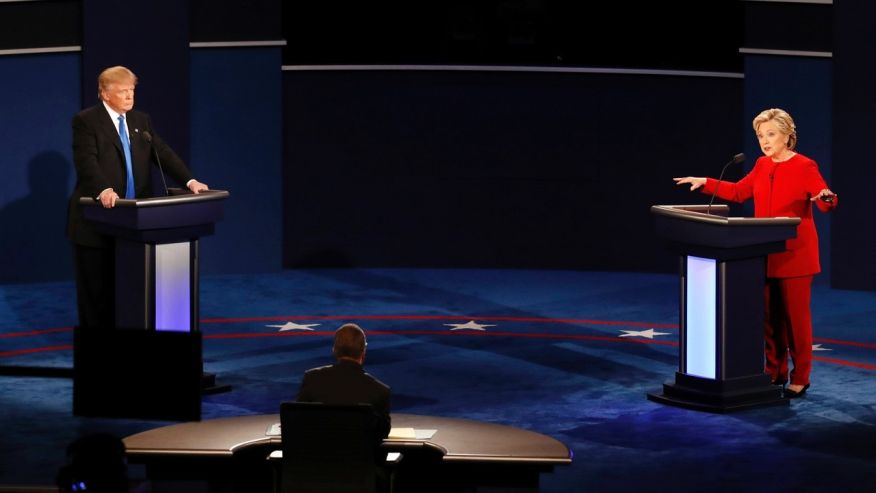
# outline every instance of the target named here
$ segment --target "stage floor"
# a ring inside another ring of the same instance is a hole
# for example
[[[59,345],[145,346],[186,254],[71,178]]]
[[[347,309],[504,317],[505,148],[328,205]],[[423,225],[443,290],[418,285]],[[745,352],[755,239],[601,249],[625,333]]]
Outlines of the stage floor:
[[[876,293],[834,290],[816,283],[813,295],[816,356],[809,395],[786,406],[719,415],[664,406],[647,400],[645,395],[672,378],[677,367],[678,279],[668,274],[508,270],[342,269],[334,270],[294,270],[262,275],[203,277],[201,293],[205,369],[233,391],[203,397],[202,418],[277,413],[280,401],[294,398],[303,370],[331,362],[331,334],[342,322],[358,322],[369,334],[366,370],[393,387],[393,412],[474,419],[528,429],[556,438],[574,450],[574,463],[542,477],[542,491],[866,491],[876,478]],[[125,437],[169,422],[72,417],[72,382],[67,378],[0,377],[0,425],[4,431],[0,452],[0,483],[49,484],[64,459],[63,446],[84,433],[104,430]],[[0,285],[0,365],[71,368],[72,325],[76,322],[73,283]]]

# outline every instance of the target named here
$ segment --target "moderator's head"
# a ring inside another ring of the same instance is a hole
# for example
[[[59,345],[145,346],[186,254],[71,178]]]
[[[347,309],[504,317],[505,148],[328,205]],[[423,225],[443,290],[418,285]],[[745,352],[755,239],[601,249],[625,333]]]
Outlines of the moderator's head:
[[[351,323],[347,323],[337,329],[334,336],[333,353],[337,359],[348,358],[358,360],[363,356],[367,345],[365,334],[362,328],[355,324]]]

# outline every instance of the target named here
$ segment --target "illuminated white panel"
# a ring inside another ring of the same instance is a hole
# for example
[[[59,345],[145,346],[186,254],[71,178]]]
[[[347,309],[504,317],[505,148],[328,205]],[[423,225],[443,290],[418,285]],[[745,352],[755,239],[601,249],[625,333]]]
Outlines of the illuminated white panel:
[[[155,245],[155,326],[156,330],[189,332],[191,326],[190,283],[190,242]]]
[[[716,260],[687,256],[686,301],[686,325],[685,329],[686,341],[686,369],[685,373],[696,376],[714,379],[716,371],[716,282],[717,264]]]

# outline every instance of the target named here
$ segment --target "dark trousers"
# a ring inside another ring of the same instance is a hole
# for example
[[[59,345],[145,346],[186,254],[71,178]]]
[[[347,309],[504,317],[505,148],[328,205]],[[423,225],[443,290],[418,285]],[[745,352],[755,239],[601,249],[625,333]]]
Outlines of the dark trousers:
[[[97,248],[73,244],[77,294],[77,304],[79,316],[79,327],[93,329],[112,329],[115,325],[115,314],[114,310],[115,300],[115,269],[114,248]]]

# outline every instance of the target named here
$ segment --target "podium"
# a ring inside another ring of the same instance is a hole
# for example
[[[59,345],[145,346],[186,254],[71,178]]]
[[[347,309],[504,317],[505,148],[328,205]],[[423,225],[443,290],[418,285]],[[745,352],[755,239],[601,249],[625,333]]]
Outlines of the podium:
[[[214,233],[214,223],[222,218],[227,191],[215,190],[192,194],[188,190],[172,189],[170,196],[131,200],[119,199],[114,208],[107,209],[91,198],[80,198],[84,216],[96,230],[115,239],[115,327],[96,330],[76,330],[74,337],[74,389],[73,410],[75,415],[137,418],[199,420],[201,390],[227,390],[215,388],[212,375],[203,373],[199,316],[199,238]]]
[[[661,392],[647,393],[648,399],[665,404],[712,412],[728,412],[767,405],[786,405],[788,401],[782,398],[781,388],[772,384],[770,377],[764,371],[764,292],[766,273],[766,255],[785,250],[785,240],[795,237],[800,218],[785,217],[763,218],[728,217],[729,209],[726,205],[712,206],[710,215],[706,205],[655,205],[650,208],[655,217],[657,235],[664,240],[670,250],[680,255],[679,338],[679,363],[674,382],[665,382]]]

